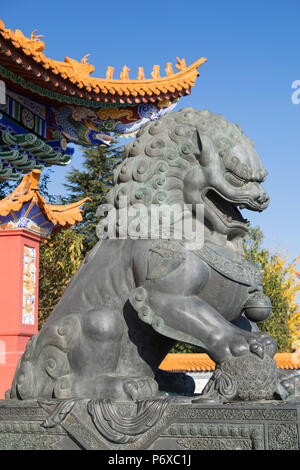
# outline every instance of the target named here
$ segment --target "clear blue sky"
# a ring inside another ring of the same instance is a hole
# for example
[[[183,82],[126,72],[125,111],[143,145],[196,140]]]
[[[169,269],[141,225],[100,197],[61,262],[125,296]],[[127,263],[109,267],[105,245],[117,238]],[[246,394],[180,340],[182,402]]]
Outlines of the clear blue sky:
[[[45,55],[60,61],[66,56],[79,60],[88,53],[92,54],[88,60],[95,66],[94,76],[104,77],[108,65],[114,66],[116,78],[125,63],[130,69],[130,78],[136,78],[138,66],[144,66],[146,76],[150,77],[153,64],[159,64],[164,71],[166,61],[176,62],[176,56],[184,57],[188,65],[203,55],[209,60],[200,68],[200,75],[190,97],[182,98],[178,108],[186,106],[210,110],[224,115],[228,119],[240,124],[244,131],[253,141],[269,173],[265,186],[271,197],[270,207],[262,214],[246,213],[253,225],[260,225],[265,235],[265,246],[272,249],[285,248],[290,257],[294,257],[300,253],[299,245],[300,141],[300,106],[292,103],[292,82],[300,79],[300,0],[215,0],[211,2],[202,0],[181,1],[177,0],[116,0],[112,1],[92,0],[86,2],[65,0],[46,2],[34,0],[3,0],[1,7],[1,17],[7,27],[14,29],[19,28],[28,36],[37,28],[46,44]],[[53,175],[52,193],[63,193],[62,181],[67,170],[58,168]],[[72,164],[76,167],[80,166],[80,152],[76,151]]]

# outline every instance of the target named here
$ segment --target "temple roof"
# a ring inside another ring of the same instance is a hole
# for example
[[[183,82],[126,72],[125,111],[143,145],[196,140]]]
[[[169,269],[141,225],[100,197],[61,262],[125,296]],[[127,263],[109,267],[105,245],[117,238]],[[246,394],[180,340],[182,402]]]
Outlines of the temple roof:
[[[139,67],[137,79],[129,79],[129,69],[125,64],[119,79],[113,78],[114,67],[108,66],[105,78],[97,78],[89,76],[94,70],[94,66],[88,63],[87,55],[79,62],[66,56],[64,62],[54,60],[45,56],[43,51],[45,46],[40,35],[36,35],[36,30],[32,33],[30,38],[25,37],[21,30],[13,31],[4,27],[4,23],[0,20],[0,49],[1,63],[11,72],[10,76],[6,74],[5,78],[13,81],[17,80],[21,87],[28,87],[28,81],[56,93],[48,94],[47,98],[63,101],[66,96],[75,98],[107,103],[143,103],[172,100],[190,93],[190,88],[194,86],[200,65],[207,60],[203,57],[188,67],[183,59],[177,57],[176,72],[174,73],[171,62],[167,62],[165,70],[166,76],[160,77],[160,65],[154,65],[150,78],[145,78],[143,68]],[[0,67],[0,76],[6,72]],[[19,81],[22,76],[23,82]]]
[[[207,372],[215,370],[215,362],[211,360],[207,354],[190,353],[178,354],[169,353],[160,365],[159,368],[164,370],[171,371],[200,372]],[[277,364],[280,369],[300,369],[300,351],[296,353],[279,353],[275,354],[274,358]]]
[[[39,182],[41,171],[35,169],[30,173],[25,175],[20,184],[14,189],[10,195],[0,201],[0,229],[11,229],[14,222],[19,220],[22,224],[15,224],[13,228],[27,228],[44,235],[49,232],[57,232],[63,229],[66,229],[82,220],[82,211],[81,206],[91,199],[85,198],[75,203],[64,205],[55,205],[46,203],[45,199],[39,192]],[[24,206],[26,210],[25,214],[21,211]],[[43,225],[46,231],[40,229]]]

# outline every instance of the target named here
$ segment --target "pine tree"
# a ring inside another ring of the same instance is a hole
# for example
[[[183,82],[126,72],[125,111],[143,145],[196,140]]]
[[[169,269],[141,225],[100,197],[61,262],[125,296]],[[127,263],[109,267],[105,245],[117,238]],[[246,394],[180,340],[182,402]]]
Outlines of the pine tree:
[[[0,200],[4,198],[10,194],[13,191],[14,187],[11,183],[5,180],[0,182]]]
[[[114,167],[122,160],[122,149],[114,142],[108,147],[101,145],[96,145],[83,148],[83,154],[84,160],[83,165],[83,169],[78,169],[72,168],[66,177],[68,183],[64,184],[69,194],[61,199],[63,204],[74,202],[86,197],[89,197],[92,201],[83,205],[83,219],[81,223],[77,224],[76,229],[83,237],[83,253],[86,254],[94,245],[98,240],[96,233],[96,226],[100,219],[96,214],[97,209],[101,204],[105,203],[105,197],[113,183],[112,179]]]

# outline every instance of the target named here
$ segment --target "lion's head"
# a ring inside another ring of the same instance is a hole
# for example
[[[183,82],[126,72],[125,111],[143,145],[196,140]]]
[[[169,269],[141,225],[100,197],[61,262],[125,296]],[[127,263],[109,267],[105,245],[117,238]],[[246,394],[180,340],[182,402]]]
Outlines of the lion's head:
[[[124,161],[116,167],[114,174],[114,188],[108,193],[107,201],[110,206],[120,210],[120,201],[125,197],[129,208],[141,203],[149,209],[152,205],[165,206],[191,204],[194,211],[197,204],[204,204],[204,224],[212,231],[232,236],[242,236],[246,233],[249,223],[241,214],[238,207],[258,211],[264,210],[268,205],[269,197],[261,185],[267,174],[251,140],[244,134],[239,126],[227,121],[224,117],[205,110],[198,111],[192,108],[185,108],[177,112],[167,113],[157,121],[145,124],[139,131],[135,140],[127,145],[125,149]],[[103,221],[101,227],[106,226]]]

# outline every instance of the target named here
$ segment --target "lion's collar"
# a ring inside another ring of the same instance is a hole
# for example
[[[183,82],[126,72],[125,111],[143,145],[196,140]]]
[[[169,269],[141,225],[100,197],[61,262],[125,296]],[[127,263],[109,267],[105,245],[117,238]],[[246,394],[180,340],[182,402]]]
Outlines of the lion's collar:
[[[192,250],[195,254],[205,261],[210,267],[225,277],[231,280],[250,287],[258,287],[262,282],[260,271],[257,265],[252,262],[245,259],[238,261],[230,258],[217,251],[209,244],[204,244],[202,248],[198,250]]]

